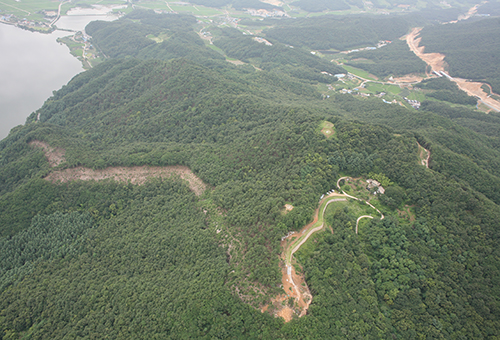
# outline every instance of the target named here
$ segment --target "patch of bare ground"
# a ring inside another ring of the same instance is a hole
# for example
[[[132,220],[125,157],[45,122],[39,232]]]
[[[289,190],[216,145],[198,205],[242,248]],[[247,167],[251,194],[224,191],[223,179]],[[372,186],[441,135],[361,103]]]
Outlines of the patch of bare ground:
[[[453,81],[455,81],[459,87],[461,89],[467,93],[472,96],[478,97],[485,105],[492,109],[496,111],[500,111],[500,102],[492,98],[489,94],[484,91],[482,87],[485,83],[476,82],[472,82],[465,79],[457,78],[453,78]]]
[[[398,217],[403,218],[409,221],[409,222],[413,222],[416,220],[415,215],[411,212],[410,207],[411,206],[405,205],[404,209],[402,210],[397,209]]]
[[[271,307],[269,308],[274,316],[279,317],[283,317],[286,322],[290,321],[294,315],[301,317],[307,314],[307,311],[312,301],[312,295],[306,283],[304,275],[296,272],[295,266],[299,266],[292,257],[293,265],[290,266],[290,274],[286,264],[286,252],[296,239],[301,237],[307,234],[311,235],[316,230],[322,229],[324,225],[311,229],[311,228],[318,220],[319,208],[316,208],[313,219],[310,223],[303,227],[301,231],[297,233],[290,234],[281,240],[281,246],[283,250],[281,256],[280,266],[282,273],[282,285],[283,293],[271,299]],[[292,254],[308,239],[306,238],[297,245],[293,245],[295,250],[292,250]],[[344,195],[333,193],[326,197],[344,197]],[[332,232],[334,231],[330,228]]]
[[[422,29],[417,27],[416,27],[407,35],[406,40],[409,47],[418,57],[432,67],[432,71],[444,71],[446,64],[444,60],[445,56],[444,54],[436,53],[424,53],[425,47],[420,45],[421,37],[418,37]]]
[[[261,2],[273,5],[274,6],[281,7],[283,4],[283,2],[278,0],[260,0]]]
[[[422,76],[409,74],[401,77],[393,78],[393,80],[395,83],[399,83],[403,85],[406,83],[410,83],[408,84],[422,82],[423,78]]]
[[[312,301],[312,296],[306,284],[304,276],[296,273],[295,268],[292,267],[292,277],[294,282],[291,282],[288,278],[287,269],[283,261],[281,266],[282,274],[282,287],[285,292],[271,299],[271,304],[264,306],[261,310],[262,312],[269,311],[276,317],[282,317],[286,323],[287,322],[291,321],[294,315],[301,317],[305,315],[309,306]]]
[[[419,147],[419,153],[420,163],[428,168],[429,168],[429,164],[430,154],[431,156],[430,150],[426,149],[423,147],[418,143],[417,143]]]
[[[238,66],[239,65],[243,65],[246,64],[242,61],[238,60],[232,60],[226,59],[226,61]]]
[[[150,178],[167,178],[176,175],[188,182],[190,189],[198,196],[202,194],[207,187],[187,166],[167,166],[163,167],[155,166],[151,167],[147,166],[119,167],[111,167],[95,170],[79,166],[74,168],[55,171],[44,178],[53,183],[61,183],[76,180],[97,180],[112,179],[121,182],[130,182],[139,185],[143,184]]]
[[[198,196],[202,194],[206,188],[205,183],[199,178],[186,166],[166,166],[162,167],[156,166],[111,167],[95,170],[79,166],[79,167],[53,171],[44,178],[53,183],[62,183],[75,180],[82,180],[86,181],[91,180],[99,180],[112,179],[118,181],[140,185],[145,183],[150,178],[167,178],[175,175],[188,182],[190,189]],[[51,167],[55,167],[65,161],[65,150],[61,148],[52,148],[48,143],[35,140],[29,143],[30,146],[42,148]]]
[[[284,206],[284,210],[282,210],[282,214],[286,214],[294,209],[294,206],[290,204],[285,204]]]
[[[34,140],[30,142],[27,144],[33,147],[42,148],[44,152],[45,156],[49,163],[51,167],[55,167],[62,163],[66,161],[64,156],[65,154],[65,150],[61,148],[57,147],[53,148],[47,143],[42,141]]]

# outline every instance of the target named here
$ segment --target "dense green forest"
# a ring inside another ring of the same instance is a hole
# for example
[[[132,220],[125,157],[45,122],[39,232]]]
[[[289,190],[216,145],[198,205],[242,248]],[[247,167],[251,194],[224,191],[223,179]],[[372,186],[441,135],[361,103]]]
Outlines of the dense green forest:
[[[430,26],[423,29],[421,33],[422,39],[420,44],[426,47],[425,52],[440,52],[446,55],[445,61],[448,63],[450,75],[467,79],[485,81],[491,85],[494,92],[500,93],[500,71],[498,67],[498,56],[500,52],[500,42],[498,38],[500,34],[500,18],[487,18],[485,19],[469,22],[461,22],[454,25],[448,25]]]
[[[412,52],[409,49],[405,41],[397,40],[381,48],[374,50],[365,50],[353,54],[349,64],[363,69],[373,74],[382,78],[390,76],[400,76],[413,73],[425,73],[426,63],[419,58]]]
[[[373,46],[380,40],[395,40],[407,33],[410,27],[410,23],[402,17],[393,17],[389,18],[349,16],[350,17],[326,16],[321,17],[297,19],[281,20],[278,25],[265,31],[265,36],[283,43],[295,46],[313,48],[311,49],[327,50],[331,49],[342,50],[363,46]]]
[[[74,78],[27,118],[26,125],[15,128],[0,144],[0,339],[108,338],[113,339],[432,339],[495,339],[500,333],[500,229],[500,116],[435,101],[424,102],[418,111],[378,100],[337,94],[324,98],[317,91],[317,84],[326,82],[319,71],[336,71],[336,66],[301,49],[288,47],[271,38],[272,46],[263,45],[231,29],[220,30],[214,43],[232,57],[258,64],[260,69],[247,65],[235,66],[211,49],[195,34],[196,24],[190,17],[139,11],[113,23],[95,22],[86,27],[94,42],[110,59]],[[342,209],[334,205],[326,212],[327,229],[314,235],[296,254],[298,268],[303,272],[314,299],[306,316],[287,322],[261,311],[281,290],[280,239],[310,222],[320,196],[335,187],[340,175],[367,178],[371,174],[387,180],[388,188],[375,202],[387,218],[368,222],[355,234],[356,215],[349,201]],[[151,179],[141,186],[109,180],[53,183],[43,178],[49,173],[82,166],[94,169],[137,166],[187,165],[209,188],[197,197],[180,178]],[[65,162],[52,169],[41,150],[27,144],[37,139],[65,150]],[[448,91],[449,97],[458,92],[454,85],[441,79],[423,82],[421,91]],[[419,164],[419,144],[432,152],[429,168]],[[323,121],[332,122],[334,133],[329,139],[320,132]],[[393,31],[408,27],[397,19]],[[292,204],[294,209],[284,214],[284,204]],[[158,44],[148,35],[165,38]],[[375,32],[383,26],[380,22],[373,23]]]

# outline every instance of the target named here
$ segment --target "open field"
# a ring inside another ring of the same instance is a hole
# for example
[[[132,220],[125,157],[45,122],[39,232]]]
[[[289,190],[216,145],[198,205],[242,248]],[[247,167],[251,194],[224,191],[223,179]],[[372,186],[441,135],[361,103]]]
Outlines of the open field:
[[[401,88],[399,86],[395,85],[390,85],[375,83],[371,82],[367,82],[366,85],[366,89],[370,91],[371,92],[381,92],[390,93],[396,95],[400,93],[401,92]]]
[[[347,65],[341,65],[345,70],[355,75],[365,79],[372,80],[378,80],[378,78],[364,70]]]

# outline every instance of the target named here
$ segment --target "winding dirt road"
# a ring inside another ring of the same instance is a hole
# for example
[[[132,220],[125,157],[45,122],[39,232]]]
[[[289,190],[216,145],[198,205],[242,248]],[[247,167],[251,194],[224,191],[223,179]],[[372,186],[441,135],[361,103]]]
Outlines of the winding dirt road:
[[[364,202],[379,213],[382,220],[384,216],[378,209],[368,202],[348,194],[342,191],[342,194],[338,193],[331,193],[322,199],[314,213],[313,221],[308,224],[298,233],[294,233],[289,235],[282,240],[282,245],[283,251],[281,256],[285,263],[285,265],[282,270],[282,282],[285,293],[273,299],[275,305],[280,306],[276,315],[283,317],[286,322],[290,321],[294,313],[299,314],[299,317],[305,316],[312,301],[312,296],[308,288],[303,276],[297,274],[292,263],[293,256],[308,239],[316,232],[320,231],[325,227],[324,218],[324,214],[329,204],[341,201],[345,201],[349,198]],[[285,301],[290,298],[294,298],[296,311],[288,306],[283,306]],[[374,218],[371,216],[365,215],[358,218],[356,222],[356,235],[358,231],[359,220],[363,218]],[[350,177],[342,177],[337,182],[337,187],[341,181]]]
[[[373,219],[373,217],[369,215],[365,215],[358,217],[358,218],[356,222],[356,224],[355,233],[358,234],[358,225],[360,220],[364,218],[368,218]]]

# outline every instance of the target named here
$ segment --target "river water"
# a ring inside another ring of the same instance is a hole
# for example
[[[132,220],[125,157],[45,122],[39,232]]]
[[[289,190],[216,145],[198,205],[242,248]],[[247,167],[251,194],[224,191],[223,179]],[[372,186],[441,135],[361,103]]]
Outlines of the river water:
[[[50,34],[44,34],[27,31],[10,25],[0,24],[0,139],[5,138],[12,127],[25,123],[27,117],[34,111],[41,107],[45,100],[51,96],[53,91],[59,89],[76,75],[83,71],[81,62],[71,55],[67,46],[58,43],[55,39],[72,34],[71,32],[57,31]],[[55,25],[59,28],[82,30],[92,20],[115,20],[118,16],[105,15],[102,10],[99,12],[75,9],[69,12],[67,16],[63,16]]]

